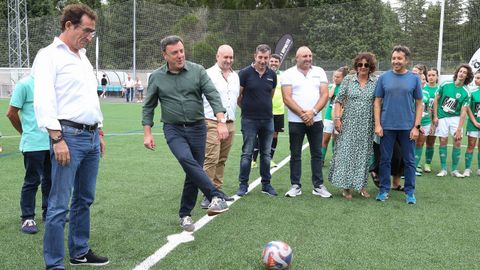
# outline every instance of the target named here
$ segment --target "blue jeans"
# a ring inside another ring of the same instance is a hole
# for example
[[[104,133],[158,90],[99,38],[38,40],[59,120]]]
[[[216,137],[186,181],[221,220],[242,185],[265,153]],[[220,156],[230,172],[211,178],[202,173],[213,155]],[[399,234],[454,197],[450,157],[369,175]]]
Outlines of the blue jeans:
[[[44,242],[44,258],[47,270],[57,267],[64,268],[64,256],[65,252],[64,241],[64,230],[66,219],[70,203],[70,210],[68,240],[69,258],[77,258],[87,253],[89,249],[88,242],[90,235],[90,205],[94,202],[97,175],[99,166],[100,152],[100,147],[98,130],[91,132],[66,126],[62,126],[64,139],[69,149],[70,157],[70,163],[65,166],[59,165],[55,158],[52,147],[51,149],[52,175],[52,185],[48,202],[48,209],[45,227]]]
[[[23,152],[24,160],[24,166],[26,171],[24,181],[21,192],[20,205],[22,214],[21,216],[22,220],[29,219],[34,219],[35,215],[35,198],[38,187],[41,183],[42,201],[42,208],[43,212],[42,217],[46,217],[48,201],[48,198],[51,186],[51,168],[50,153],[47,149],[43,151],[39,151]]]
[[[125,92],[126,98],[126,102],[132,101],[133,103],[134,89],[135,88],[126,88],[126,94]]]
[[[243,141],[242,152],[240,162],[240,172],[239,177],[240,185],[244,185],[248,186],[248,182],[251,168],[252,155],[258,135],[258,140],[260,155],[260,172],[262,184],[269,184],[271,179],[270,168],[270,164],[271,158],[270,154],[274,131],[273,118],[269,119],[249,119],[242,116],[241,123],[241,129],[243,137]]]
[[[389,192],[391,187],[391,182],[390,178],[391,172],[391,162],[395,141],[398,139],[402,153],[404,165],[405,187],[405,194],[413,194],[415,191],[415,146],[416,142],[414,140],[410,140],[410,130],[383,130],[384,134],[380,141],[380,151],[381,155],[380,164],[380,192]]]
[[[289,122],[289,137],[291,157],[290,160],[290,175],[291,185],[295,184],[301,186],[301,176],[302,168],[301,170],[302,163],[301,159],[302,153],[302,146],[305,135],[307,135],[307,137],[310,149],[311,159],[312,185],[316,188],[323,184],[322,159],[322,151],[321,153],[323,134],[323,121],[317,121],[311,127],[303,123]]]
[[[179,217],[190,216],[196,202],[199,188],[207,198],[211,201],[212,197],[218,197],[223,198],[223,194],[219,192],[203,169],[203,165],[205,156],[206,136],[206,126],[203,120],[201,124],[185,127],[177,125],[168,124],[164,124],[163,129],[165,138],[171,151],[179,162],[186,174],[181,200],[181,204],[179,213]]]

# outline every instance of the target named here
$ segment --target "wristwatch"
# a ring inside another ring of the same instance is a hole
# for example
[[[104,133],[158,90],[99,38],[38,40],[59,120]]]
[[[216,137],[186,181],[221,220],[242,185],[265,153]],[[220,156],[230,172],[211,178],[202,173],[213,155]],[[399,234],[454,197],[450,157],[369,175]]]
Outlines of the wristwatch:
[[[56,144],[62,141],[63,139],[63,135],[61,132],[60,135],[54,138],[55,137],[50,137],[52,144]]]
[[[421,126],[422,125],[416,125],[415,127],[416,129],[420,130]]]
[[[315,108],[312,108],[312,112],[313,110],[315,117],[318,113],[318,112]]]

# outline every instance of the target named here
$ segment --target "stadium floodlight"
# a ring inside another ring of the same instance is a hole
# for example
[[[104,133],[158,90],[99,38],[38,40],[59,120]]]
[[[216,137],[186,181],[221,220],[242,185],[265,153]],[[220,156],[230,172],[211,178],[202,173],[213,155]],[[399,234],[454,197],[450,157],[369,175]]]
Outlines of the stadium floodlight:
[[[134,0],[133,3],[133,79],[136,80],[136,0]]]
[[[440,24],[439,29],[439,39],[438,46],[437,65],[437,69],[439,74],[441,74],[442,55],[443,39],[443,34],[444,16],[445,4],[445,0],[440,0],[441,4]]]
[[[27,5],[27,0],[8,0],[8,33],[9,55],[9,66],[12,67],[22,68],[26,68],[30,67],[29,58],[29,49],[28,28]]]

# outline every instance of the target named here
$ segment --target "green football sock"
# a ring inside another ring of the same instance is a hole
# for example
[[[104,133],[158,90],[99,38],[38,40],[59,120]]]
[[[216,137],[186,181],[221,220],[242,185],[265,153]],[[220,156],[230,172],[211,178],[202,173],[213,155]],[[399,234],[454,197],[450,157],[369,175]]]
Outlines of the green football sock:
[[[473,152],[469,153],[470,152],[466,152],[465,155],[465,169],[471,169],[471,167],[473,156]]]
[[[441,166],[442,170],[446,170],[447,166],[446,168],[447,151],[447,147],[445,146],[441,146],[439,147],[439,151]]]
[[[328,146],[327,147],[327,148],[322,147],[321,149],[322,155],[322,161],[326,160],[325,159],[325,157]]]
[[[431,164],[433,158],[434,152],[434,147],[426,147],[426,164]]]
[[[418,146],[415,150],[415,167],[418,167],[419,163],[420,162],[423,150],[423,147],[419,147],[418,149]]]
[[[477,169],[480,169],[480,150],[477,154],[477,167],[478,165]]]
[[[452,156],[452,171],[458,170],[457,169],[460,157],[461,151],[461,149],[459,148],[453,147]]]
[[[334,152],[335,144],[335,140],[333,138],[331,143],[332,145],[332,155]]]

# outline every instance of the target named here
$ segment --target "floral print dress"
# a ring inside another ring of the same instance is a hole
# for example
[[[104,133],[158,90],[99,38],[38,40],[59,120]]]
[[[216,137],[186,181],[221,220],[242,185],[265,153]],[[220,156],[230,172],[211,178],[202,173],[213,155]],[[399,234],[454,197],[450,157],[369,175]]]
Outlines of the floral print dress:
[[[342,117],[342,130],[337,136],[335,143],[334,152],[330,166],[328,178],[331,183],[338,188],[359,190],[366,186],[368,178],[368,171],[373,151],[374,121],[373,113],[374,93],[377,80],[376,76],[370,75],[366,84],[362,89],[356,74],[345,77],[340,87],[340,91],[334,101],[343,104],[344,109]]]

